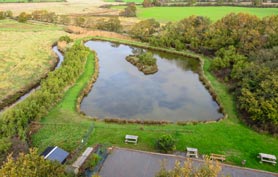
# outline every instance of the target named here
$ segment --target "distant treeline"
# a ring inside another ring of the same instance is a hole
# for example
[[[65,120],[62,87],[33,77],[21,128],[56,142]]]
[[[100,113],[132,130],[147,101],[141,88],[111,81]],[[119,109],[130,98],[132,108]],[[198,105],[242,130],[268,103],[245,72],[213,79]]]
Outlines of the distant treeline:
[[[210,6],[225,5],[240,6],[244,6],[244,7],[248,6],[253,7],[253,6],[260,7],[271,7],[275,6],[276,8],[278,1],[276,0],[243,0],[245,1],[239,0],[144,0],[142,4],[144,6],[142,7],[161,6],[206,6]]]
[[[257,16],[242,13],[236,14],[232,13],[213,23],[208,18],[199,16],[192,16],[184,19],[178,22],[170,22],[163,26],[152,19],[142,21],[136,24],[130,31],[130,35],[143,41],[148,42],[152,45],[161,47],[172,48],[179,50],[190,49],[199,53],[215,56],[211,67],[211,71],[230,86],[230,90],[236,95],[238,108],[241,112],[244,119],[247,123],[255,128],[268,131],[272,133],[278,133],[278,52],[278,15],[266,17],[260,20]]]

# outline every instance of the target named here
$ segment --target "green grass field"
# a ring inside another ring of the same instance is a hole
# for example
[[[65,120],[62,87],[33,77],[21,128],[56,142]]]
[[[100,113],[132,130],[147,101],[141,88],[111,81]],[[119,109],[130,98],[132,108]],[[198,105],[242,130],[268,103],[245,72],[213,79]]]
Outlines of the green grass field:
[[[177,21],[190,16],[192,15],[209,17],[212,21],[216,21],[220,19],[226,15],[233,12],[236,13],[242,12],[252,14],[257,16],[260,18],[267,16],[273,15],[277,15],[278,13],[278,8],[256,8],[234,7],[160,7],[144,8],[140,6],[137,6],[137,17],[141,19],[146,19],[153,18],[162,22],[171,21]],[[125,7],[121,6],[114,6],[113,8],[119,9],[123,9]]]
[[[15,21],[11,20],[1,20],[0,23],[0,92],[0,101],[8,96],[13,94],[38,81],[47,73],[54,64],[55,58],[52,54],[51,46],[59,37],[65,34],[62,28],[55,25],[32,24],[26,23],[19,23]]]
[[[208,69],[211,61],[208,58],[202,57],[205,62],[204,69],[206,77],[210,80],[224,107],[229,116],[229,118],[217,123],[190,125],[183,126],[174,124],[162,125],[115,124],[109,124],[102,121],[92,121],[87,117],[76,113],[75,109],[76,99],[81,91],[87,84],[94,72],[94,62],[90,57],[87,62],[85,71],[74,86],[69,89],[62,100],[57,107],[52,110],[41,122],[43,126],[32,138],[34,146],[39,147],[41,151],[48,146],[57,145],[70,151],[74,150],[80,143],[82,138],[87,132],[92,123],[94,124],[94,129],[93,133],[90,137],[87,145],[89,146],[94,144],[101,143],[130,148],[151,151],[155,151],[154,145],[157,138],[163,134],[170,134],[176,139],[177,145],[177,150],[184,151],[187,146],[195,147],[199,149],[200,153],[205,154],[214,153],[225,154],[227,157],[227,163],[240,165],[242,160],[247,160],[246,166],[248,167],[278,172],[278,168],[272,165],[266,164],[260,164],[256,156],[259,152],[263,152],[278,155],[278,138],[268,135],[260,134],[252,130],[241,123],[237,117],[235,106],[235,102],[232,96],[228,93],[227,89],[224,85],[217,81],[215,77],[209,73]],[[139,141],[138,145],[124,144],[124,136],[127,134],[135,134],[139,136]],[[147,46],[144,43],[132,42],[138,46]],[[99,38],[102,39],[122,42],[117,39]]]

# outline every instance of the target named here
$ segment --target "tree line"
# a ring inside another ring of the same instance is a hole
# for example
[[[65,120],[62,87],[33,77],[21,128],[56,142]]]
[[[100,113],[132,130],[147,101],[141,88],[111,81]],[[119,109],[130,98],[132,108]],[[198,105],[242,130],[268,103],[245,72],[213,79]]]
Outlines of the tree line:
[[[232,93],[236,94],[237,106],[245,121],[250,125],[259,130],[265,130],[271,133],[278,133],[278,56],[278,14],[261,19],[256,16],[242,13],[232,13],[213,23],[208,17],[196,16],[191,16],[177,22],[170,22],[165,25],[161,25],[153,19],[144,20],[136,24],[129,32],[130,35],[154,46],[170,48],[174,48],[177,50],[183,50],[188,49],[214,57],[210,69],[218,78],[227,83]]]

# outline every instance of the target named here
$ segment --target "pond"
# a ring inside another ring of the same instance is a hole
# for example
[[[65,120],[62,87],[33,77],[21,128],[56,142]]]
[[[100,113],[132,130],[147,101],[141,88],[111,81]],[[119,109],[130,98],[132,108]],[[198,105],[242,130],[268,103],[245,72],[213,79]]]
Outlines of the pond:
[[[81,103],[81,111],[90,116],[100,118],[120,118],[131,119],[154,120],[183,121],[193,121],[216,120],[224,116],[218,112],[219,107],[207,90],[199,80],[198,70],[199,60],[187,58],[181,56],[165,53],[155,51],[151,51],[157,60],[158,72],[151,75],[145,75],[141,72],[133,65],[125,60],[126,56],[144,50],[139,48],[126,45],[100,41],[89,41],[85,45],[93,50],[95,50],[99,59],[99,76],[90,93],[85,97]]]

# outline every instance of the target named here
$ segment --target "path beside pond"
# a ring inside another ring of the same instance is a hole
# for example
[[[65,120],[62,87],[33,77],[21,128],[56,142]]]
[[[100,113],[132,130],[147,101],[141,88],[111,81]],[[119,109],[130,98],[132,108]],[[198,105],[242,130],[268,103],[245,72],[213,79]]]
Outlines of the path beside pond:
[[[176,160],[184,161],[185,157],[180,156],[163,154],[140,151],[128,149],[118,148],[114,148],[111,154],[106,159],[100,172],[100,175],[104,177],[154,177],[156,173],[160,168],[161,161],[165,159],[167,161],[166,168],[169,169],[173,167]],[[221,174],[227,175],[233,177],[278,177],[278,173],[272,173],[264,171],[250,169],[248,168],[243,168],[224,164],[220,164],[222,165],[222,170]],[[196,166],[200,165],[203,162],[200,160],[193,160],[193,165]]]

